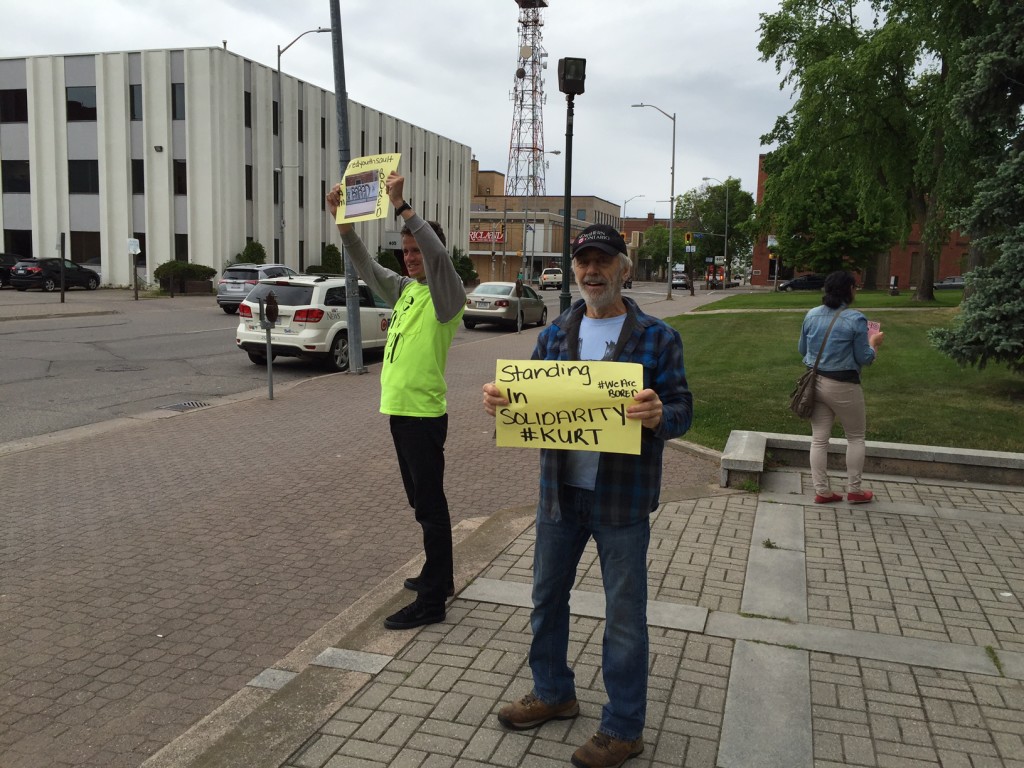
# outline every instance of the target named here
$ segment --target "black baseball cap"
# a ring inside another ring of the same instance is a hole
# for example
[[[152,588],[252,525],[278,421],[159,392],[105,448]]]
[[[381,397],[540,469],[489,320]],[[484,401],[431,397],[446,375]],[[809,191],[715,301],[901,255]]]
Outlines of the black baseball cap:
[[[611,226],[603,224],[594,224],[584,229],[573,241],[571,250],[573,258],[581,251],[588,248],[595,248],[609,255],[625,254],[627,250],[625,242],[619,232]]]

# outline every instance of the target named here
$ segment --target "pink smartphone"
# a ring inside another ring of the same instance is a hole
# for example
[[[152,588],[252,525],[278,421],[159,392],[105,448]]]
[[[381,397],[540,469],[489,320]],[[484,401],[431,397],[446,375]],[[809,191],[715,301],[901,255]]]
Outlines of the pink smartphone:
[[[876,321],[872,321],[868,320],[867,323],[867,330],[869,336],[880,332],[880,323]]]

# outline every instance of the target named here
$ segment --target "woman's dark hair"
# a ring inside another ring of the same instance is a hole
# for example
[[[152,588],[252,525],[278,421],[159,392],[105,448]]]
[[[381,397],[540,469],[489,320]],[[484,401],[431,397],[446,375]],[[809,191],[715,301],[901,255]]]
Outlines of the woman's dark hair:
[[[843,304],[850,304],[853,300],[853,289],[856,283],[854,276],[850,273],[845,271],[837,271],[828,275],[824,282],[824,292],[822,303],[832,309],[837,309]]]

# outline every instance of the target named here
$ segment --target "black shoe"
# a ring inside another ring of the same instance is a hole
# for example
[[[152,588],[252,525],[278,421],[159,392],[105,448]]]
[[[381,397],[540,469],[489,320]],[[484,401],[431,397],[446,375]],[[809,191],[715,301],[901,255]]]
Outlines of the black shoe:
[[[423,589],[421,577],[405,578],[404,584],[404,588],[416,592],[421,592]],[[448,585],[446,595],[448,597],[454,596],[454,583]]]
[[[417,600],[388,617],[383,621],[386,629],[408,629],[445,621],[446,614],[444,606],[432,606],[424,603],[417,599]]]

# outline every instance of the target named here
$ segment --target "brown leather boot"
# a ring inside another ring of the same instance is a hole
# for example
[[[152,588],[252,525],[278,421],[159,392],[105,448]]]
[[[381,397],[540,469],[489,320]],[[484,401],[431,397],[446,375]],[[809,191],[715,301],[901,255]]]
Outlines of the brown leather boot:
[[[534,728],[551,720],[564,720],[576,717],[579,713],[579,707],[576,698],[557,705],[546,704],[530,693],[515,702],[502,707],[497,716],[498,720],[503,726],[515,730],[524,730]]]
[[[631,758],[640,755],[644,749],[642,737],[631,741],[620,740],[603,733],[598,732],[574,753],[571,759],[572,764],[578,768],[617,768]]]

